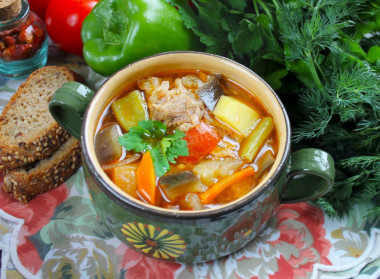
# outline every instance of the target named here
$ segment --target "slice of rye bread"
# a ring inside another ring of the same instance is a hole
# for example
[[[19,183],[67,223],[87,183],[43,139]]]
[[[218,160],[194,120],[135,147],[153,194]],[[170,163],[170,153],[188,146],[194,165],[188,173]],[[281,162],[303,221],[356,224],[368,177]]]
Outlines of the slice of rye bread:
[[[23,84],[21,84],[15,94],[13,95],[0,116],[0,171],[19,167],[50,156],[68,138],[69,134],[62,128],[58,124],[51,115],[48,109],[48,105],[56,90],[68,81],[83,81],[80,76],[65,67],[53,66],[47,66],[34,71]]]
[[[31,165],[25,166],[21,168],[12,169],[5,173],[4,178],[4,190],[12,195],[16,199],[22,201],[23,203],[27,203],[36,196],[59,186],[78,170],[81,164],[81,154],[79,141],[70,135],[68,140],[56,151],[49,157],[39,161]]]

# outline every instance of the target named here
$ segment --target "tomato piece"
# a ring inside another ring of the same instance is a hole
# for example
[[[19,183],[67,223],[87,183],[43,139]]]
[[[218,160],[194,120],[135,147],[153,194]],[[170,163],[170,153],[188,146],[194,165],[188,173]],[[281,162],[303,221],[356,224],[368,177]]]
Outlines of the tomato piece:
[[[178,162],[190,162],[194,163],[198,161],[203,157],[209,154],[213,148],[217,145],[220,140],[219,134],[217,132],[213,127],[202,122],[200,124],[194,127],[187,131],[184,140],[188,141],[187,142],[187,146],[189,150],[189,156],[184,156],[178,157]]]
[[[67,52],[78,55],[82,55],[83,44],[81,38],[81,29],[83,21],[87,15],[91,12],[92,8],[96,5],[99,0],[50,0],[50,1],[47,7],[45,21],[48,34],[51,39],[58,47]]]

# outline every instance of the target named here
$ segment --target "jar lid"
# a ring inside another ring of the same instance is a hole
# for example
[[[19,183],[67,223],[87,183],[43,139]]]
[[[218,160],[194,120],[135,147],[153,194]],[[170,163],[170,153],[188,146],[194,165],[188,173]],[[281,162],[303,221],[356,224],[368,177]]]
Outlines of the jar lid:
[[[16,17],[19,13],[21,9],[21,0],[3,0],[1,1],[0,2],[0,21],[7,21],[12,19]]]

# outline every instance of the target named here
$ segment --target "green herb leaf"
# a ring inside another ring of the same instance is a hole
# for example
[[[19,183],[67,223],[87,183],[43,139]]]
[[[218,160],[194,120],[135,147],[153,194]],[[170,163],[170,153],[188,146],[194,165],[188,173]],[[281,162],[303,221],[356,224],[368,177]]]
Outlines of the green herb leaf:
[[[186,141],[182,139],[185,135],[182,131],[176,130],[173,134],[166,136],[166,137],[162,142],[166,141],[165,147],[165,151],[163,148],[163,152],[167,157],[169,161],[169,162],[173,163],[177,162],[174,160],[179,156],[188,156],[189,154]]]
[[[140,131],[136,129],[132,131],[132,129],[131,128],[130,132],[121,137],[118,138],[119,144],[125,147],[128,151],[132,150],[135,152],[144,152],[148,150],[148,144],[142,139],[143,133]]]
[[[156,176],[159,177],[160,177],[170,170],[170,166],[168,160],[162,153],[158,146],[156,146],[150,150],[152,158]]]
[[[182,139],[185,135],[182,131],[177,130],[172,134],[166,134],[167,128],[165,124],[158,121],[149,120],[139,121],[138,126],[130,128],[129,132],[118,138],[120,145],[124,146],[128,151],[132,150],[135,152],[145,152],[150,150],[155,170],[156,176],[159,177],[163,175],[171,169],[169,163],[176,163],[176,158],[180,156],[187,156],[189,154],[186,141]]]
[[[368,54],[368,61],[371,63],[375,63],[376,61],[380,61],[380,46],[376,45],[378,46],[374,46],[369,49]]]
[[[378,0],[288,0],[284,1],[260,0],[246,1],[246,5],[241,0],[191,0],[191,7],[188,0],[170,0],[177,5],[187,28],[193,31],[205,46],[205,51],[228,57],[248,67],[257,73],[273,86],[283,101],[291,120],[293,128],[293,143],[295,148],[311,147],[323,149],[332,154],[336,162],[337,175],[333,189],[317,202],[330,216],[343,216],[356,203],[371,200],[376,205],[370,214],[379,215],[380,210],[379,169],[380,145],[380,95],[379,91],[380,53],[380,12]],[[363,165],[346,163],[364,158],[372,164]]]

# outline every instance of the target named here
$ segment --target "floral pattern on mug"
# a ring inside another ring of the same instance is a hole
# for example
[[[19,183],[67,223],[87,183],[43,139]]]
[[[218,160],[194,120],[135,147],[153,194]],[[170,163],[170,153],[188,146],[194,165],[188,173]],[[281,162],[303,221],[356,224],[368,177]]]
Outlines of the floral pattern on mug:
[[[134,222],[132,223],[124,224],[121,229],[122,233],[126,236],[126,240],[132,245],[144,253],[152,256],[156,258],[168,259],[172,258],[176,258],[180,256],[184,253],[186,248],[186,244],[184,240],[178,235],[165,229],[161,230],[160,228],[154,226],[141,223]]]

